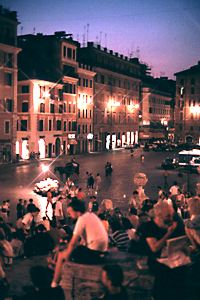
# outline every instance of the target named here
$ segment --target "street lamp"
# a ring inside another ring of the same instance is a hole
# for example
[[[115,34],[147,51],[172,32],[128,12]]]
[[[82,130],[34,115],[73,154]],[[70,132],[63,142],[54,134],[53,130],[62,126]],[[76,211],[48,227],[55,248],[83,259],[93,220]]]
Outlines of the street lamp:
[[[108,107],[112,108],[111,109],[111,113],[110,128],[110,138],[109,149],[112,150],[112,144],[113,140],[112,138],[112,134],[113,120],[112,121],[113,115],[113,107],[118,107],[120,106],[120,102],[114,100],[110,100],[108,104]]]

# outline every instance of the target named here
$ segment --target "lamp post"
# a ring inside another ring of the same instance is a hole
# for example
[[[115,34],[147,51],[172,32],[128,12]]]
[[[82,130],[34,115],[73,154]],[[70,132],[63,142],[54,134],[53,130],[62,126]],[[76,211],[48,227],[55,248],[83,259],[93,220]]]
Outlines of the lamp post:
[[[115,100],[112,100],[110,101],[108,107],[109,105],[111,109],[111,113],[110,128],[110,137],[109,150],[112,150],[112,140],[113,142],[112,137],[113,121],[113,107],[118,107],[120,106],[120,102],[116,102]]]

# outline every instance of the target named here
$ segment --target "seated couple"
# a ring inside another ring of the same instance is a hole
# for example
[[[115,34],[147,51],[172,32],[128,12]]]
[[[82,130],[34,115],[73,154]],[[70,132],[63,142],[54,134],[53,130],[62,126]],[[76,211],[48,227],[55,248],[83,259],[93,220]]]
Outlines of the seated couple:
[[[78,200],[74,200],[69,204],[68,209],[68,214],[73,220],[77,220],[73,233],[73,235],[66,249],[59,253],[55,269],[54,276],[52,283],[52,287],[56,287],[59,282],[61,278],[61,271],[63,263],[67,260],[71,260],[80,263],[97,264],[102,261],[103,263],[102,257],[104,257],[106,252],[108,248],[108,235],[103,224],[99,218],[94,213],[85,211],[85,205],[83,201]]]

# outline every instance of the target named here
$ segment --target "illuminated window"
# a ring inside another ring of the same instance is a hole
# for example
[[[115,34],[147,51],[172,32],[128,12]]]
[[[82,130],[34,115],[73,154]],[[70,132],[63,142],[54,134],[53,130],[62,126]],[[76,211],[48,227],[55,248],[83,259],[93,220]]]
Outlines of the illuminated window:
[[[40,103],[40,113],[45,113],[45,104],[44,103]]]

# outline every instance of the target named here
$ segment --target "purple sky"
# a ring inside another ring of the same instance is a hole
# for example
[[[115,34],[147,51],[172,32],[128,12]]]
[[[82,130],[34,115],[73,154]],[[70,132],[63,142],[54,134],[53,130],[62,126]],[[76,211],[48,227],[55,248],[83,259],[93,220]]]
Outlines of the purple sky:
[[[128,56],[137,56],[142,61],[152,67],[152,74],[157,77],[162,76],[167,76],[173,79],[173,74],[189,67],[197,63],[200,58],[200,1],[196,0],[132,0],[59,0],[54,1],[40,0],[0,0],[0,4],[12,10],[16,10],[18,14],[18,18],[21,23],[18,28],[18,34],[24,34],[38,32],[46,34],[51,34],[57,31],[65,31],[73,34],[74,39],[83,43],[84,37],[90,41],[100,42],[102,46]]]

